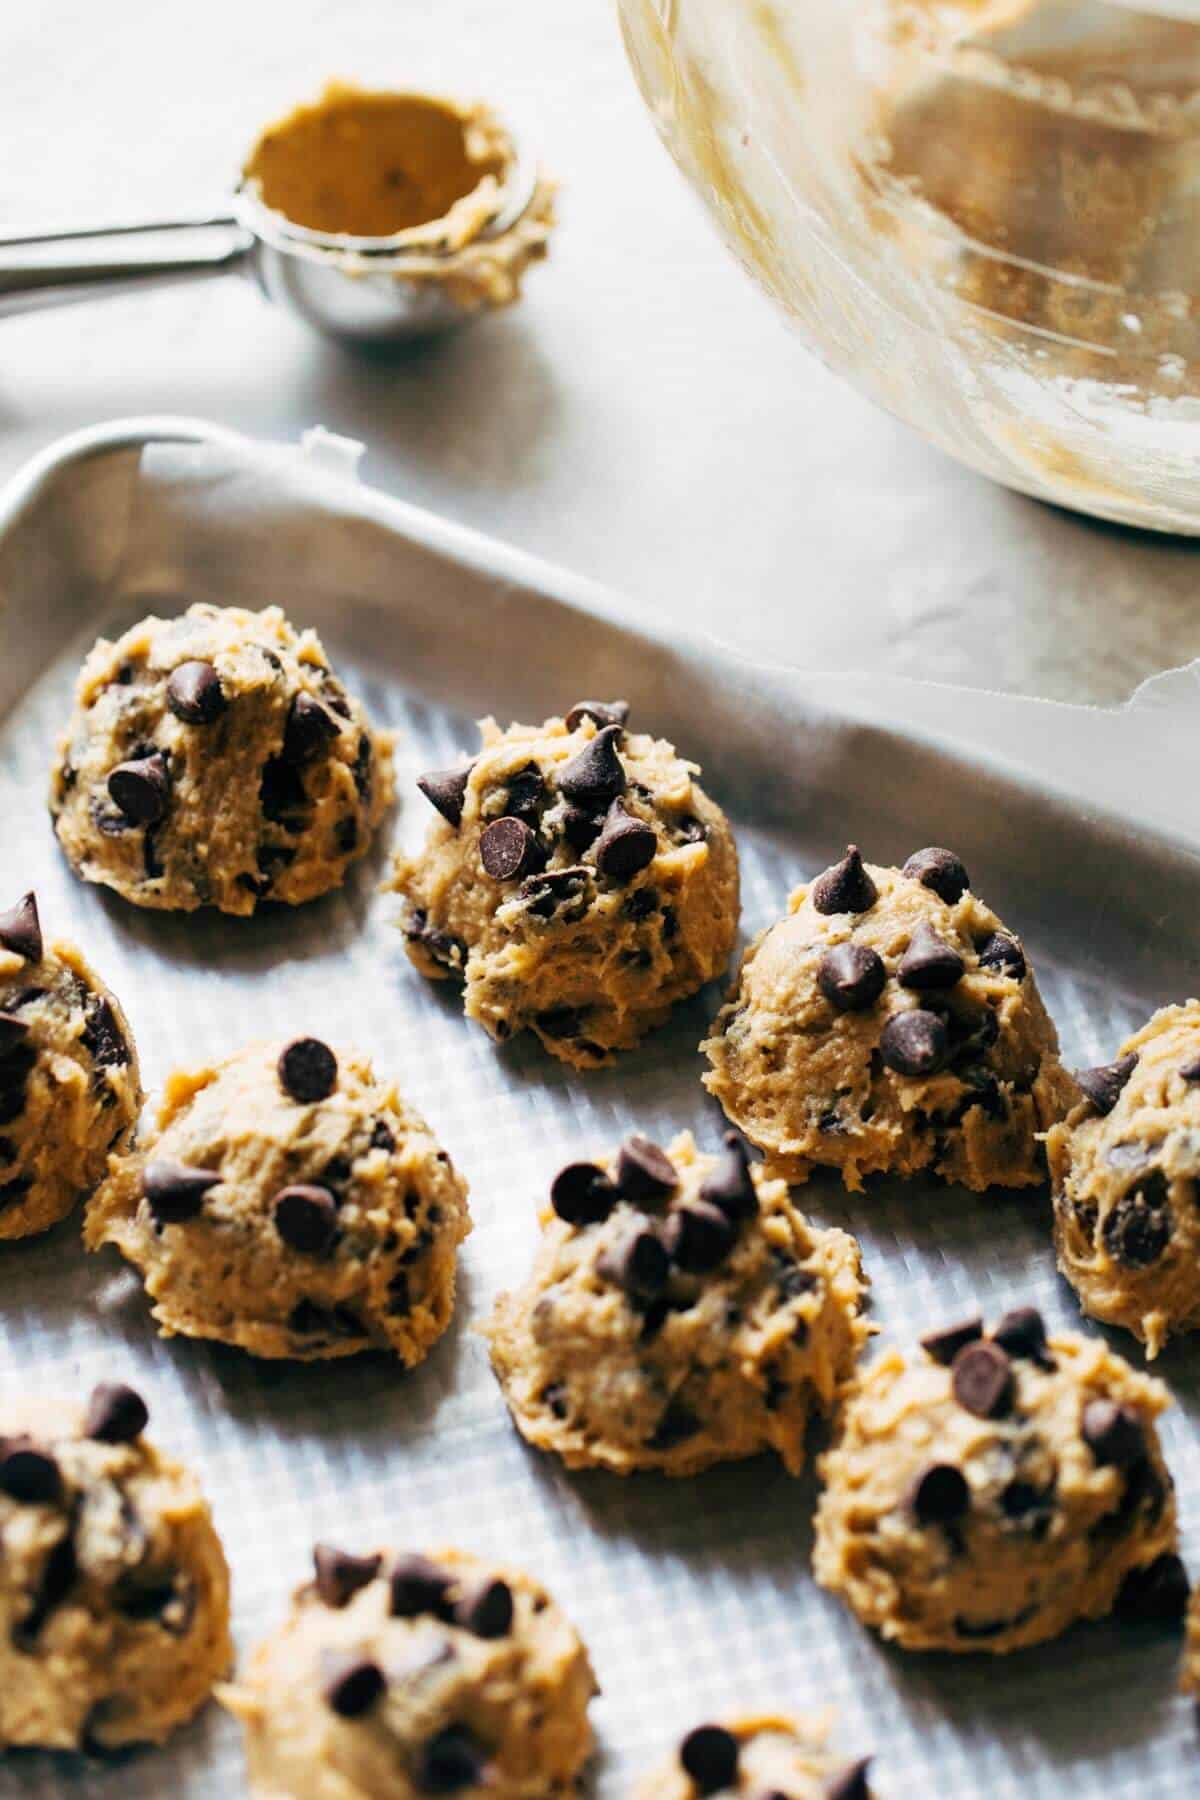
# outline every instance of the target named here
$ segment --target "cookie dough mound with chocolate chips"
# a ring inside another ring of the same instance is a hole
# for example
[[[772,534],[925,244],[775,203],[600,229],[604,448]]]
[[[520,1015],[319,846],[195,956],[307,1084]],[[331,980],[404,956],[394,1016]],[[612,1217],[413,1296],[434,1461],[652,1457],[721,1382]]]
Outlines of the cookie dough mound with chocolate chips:
[[[829,1410],[869,1332],[861,1313],[864,1289],[858,1243],[842,1230],[814,1228],[793,1205],[783,1182],[768,1179],[731,1132],[721,1157],[699,1154],[689,1133],[682,1133],[667,1152],[637,1136],[604,1162],[570,1164],[555,1177],[533,1272],[520,1291],[500,1296],[487,1329],[493,1364],[518,1428],[531,1444],[558,1454],[569,1467],[599,1466],[623,1474],[648,1468],[683,1477],[716,1463],[775,1450],[793,1474],[802,1469],[810,1414]]]
[[[635,1800],[731,1800],[872,1800],[867,1775],[870,1758],[849,1762],[832,1754],[827,1745],[828,1733],[823,1722],[764,1715],[700,1725],[687,1734],[670,1760],[650,1776],[635,1792]]]
[[[426,1556],[352,1555],[322,1544],[314,1553],[316,1580],[296,1593],[287,1621],[254,1653],[240,1679],[219,1696],[244,1725],[251,1795],[261,1800],[411,1800],[452,1792],[471,1800],[564,1800],[578,1793],[578,1777],[594,1745],[586,1710],[597,1688],[586,1651],[569,1621],[543,1587],[519,1571],[495,1568],[458,1549]]]
[[[218,1064],[171,1076],[156,1124],[131,1154],[113,1160],[108,1179],[88,1204],[84,1236],[89,1250],[112,1244],[141,1271],[162,1333],[221,1340],[268,1358],[319,1359],[379,1348],[392,1350],[408,1366],[419,1363],[448,1326],[454,1305],[457,1247],[470,1229],[465,1185],[423,1121],[360,1055],[305,1037],[283,1046],[258,1043]]]
[[[131,1136],[143,1101],[133,1037],[119,1005],[73,945],[61,941],[45,944],[35,897],[31,892],[0,914],[0,1239],[13,1239],[44,1231],[60,1221],[103,1178],[110,1150],[123,1148]]]
[[[341,885],[349,865],[365,853],[392,795],[391,746],[337,679],[315,632],[297,632],[275,606],[260,612],[195,604],[179,619],[145,618],[114,643],[101,638],[87,658],[78,683],[75,712],[61,740],[51,783],[51,812],[60,843],[73,869],[86,880],[109,886],[139,907],[186,911],[210,904],[229,914],[251,914],[262,899],[300,904]]]
[[[1078,1092],[1059,1062],[1056,1034],[1018,940],[970,890],[966,870],[953,853],[936,847],[917,852],[901,869],[867,866],[853,846],[842,861],[790,895],[788,916],[759,935],[746,952],[738,981],[703,1047],[713,1067],[703,1078],[730,1118],[765,1153],[771,1173],[802,1182],[816,1165],[834,1166],[852,1190],[873,1172],[910,1176],[925,1169],[972,1189],[1037,1184],[1046,1178],[1039,1134],[1065,1114]]]
[[[625,729],[625,703],[583,702],[539,727],[481,722],[482,749],[470,767],[429,773],[418,784],[440,815],[419,855],[397,857],[394,886],[408,901],[402,923],[412,961],[427,977],[463,980],[465,1011],[499,1041],[530,1028],[554,1056],[583,1069],[601,1066],[666,1020],[674,1003],[692,994],[724,969],[735,937],[739,907],[738,861],[728,820],[695,780],[698,771],[665,742]]]
[[[0,1746],[94,1751],[163,1740],[200,1708],[231,1664],[228,1566],[195,1477],[143,1438],[148,1410],[134,1390],[115,1384],[96,1388],[86,1409],[39,1400],[5,1403],[0,1414]]]
[[[1200,1329],[1200,1067],[1200,1000],[1164,1008],[1122,1046],[1118,1062],[1079,1074],[1082,1101],[1048,1136],[1047,1147],[1053,1183],[1055,1240],[1060,1270],[1073,1285],[1087,1314],[1135,1333],[1153,1359],[1172,1333]]]
[[[1135,1371],[1098,1341],[1068,1334],[1048,1338],[1037,1310],[1024,1307],[1006,1315],[986,1337],[978,1319],[932,1334],[915,1355],[887,1352],[862,1373],[849,1393],[836,1442],[819,1464],[825,1486],[817,1511],[813,1566],[818,1582],[841,1596],[862,1621],[906,1649],[1004,1653],[1052,1639],[1076,1621],[1118,1612],[1143,1618],[1181,1609],[1187,1586],[1176,1553],[1176,1504],[1154,1422],[1170,1401],[1162,1384]]]

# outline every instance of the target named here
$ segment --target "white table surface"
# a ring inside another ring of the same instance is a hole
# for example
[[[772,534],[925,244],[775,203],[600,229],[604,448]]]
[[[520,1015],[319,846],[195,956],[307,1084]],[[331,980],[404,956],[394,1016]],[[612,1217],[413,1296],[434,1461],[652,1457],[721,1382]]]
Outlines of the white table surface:
[[[0,479],[37,448],[81,425],[128,413],[196,413],[265,437],[290,438],[314,422],[367,442],[366,477],[393,492],[597,577],[662,613],[718,633],[751,653],[812,669],[869,668],[1076,700],[1119,701],[1148,673],[1200,654],[1200,565],[1194,548],[1077,519],[991,487],[943,458],[823,372],[728,258],[657,141],[626,69],[609,0],[209,0],[198,8],[146,0],[43,0],[0,7],[3,90],[0,220],[12,226],[70,217],[129,215],[213,204],[258,125],[335,74],[486,96],[535,128],[563,185],[561,229],[549,264],[532,272],[524,304],[444,343],[389,360],[352,354],[314,338],[235,277],[0,322]]]

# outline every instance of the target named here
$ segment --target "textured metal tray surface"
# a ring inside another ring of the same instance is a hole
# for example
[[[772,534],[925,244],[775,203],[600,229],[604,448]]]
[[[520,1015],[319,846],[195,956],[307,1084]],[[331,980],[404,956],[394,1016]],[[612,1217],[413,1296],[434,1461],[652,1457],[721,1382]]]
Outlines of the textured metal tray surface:
[[[407,964],[380,881],[391,842],[420,838],[428,816],[410,778],[472,744],[471,711],[541,717],[589,691],[630,691],[637,719],[705,761],[708,786],[732,809],[743,858],[746,935],[782,912],[788,890],[854,837],[880,861],[932,840],[960,846],[980,891],[1026,935],[1070,1062],[1098,1062],[1154,1004],[1192,991],[1200,936],[1200,871],[1186,847],[1151,838],[1132,821],[1055,805],[991,757],[973,762],[814,704],[702,647],[659,644],[578,587],[558,595],[533,565],[382,507],[342,482],[334,493],[238,446],[232,474],[181,465],[160,483],[138,443],[97,445],[45,467],[0,525],[0,895],[36,886],[47,932],[76,940],[125,1001],[153,1094],[170,1067],[220,1056],[252,1037],[305,1031],[365,1048],[425,1113],[469,1179],[476,1230],[464,1248],[457,1320],[424,1366],[406,1376],[382,1356],[319,1367],[261,1363],[230,1349],[155,1337],[138,1281],[114,1256],[84,1257],[76,1220],[0,1255],[0,1392],[78,1390],[107,1375],[132,1380],[149,1398],[155,1437],[199,1469],[233,1566],[236,1635],[243,1650],[276,1622],[318,1536],[356,1547],[457,1543],[534,1569],[560,1598],[587,1638],[602,1686],[595,1791],[608,1800],[699,1717],[745,1708],[836,1709],[839,1744],[874,1752],[881,1796],[1176,1795],[1200,1789],[1193,1711],[1176,1692],[1177,1638],[1097,1624],[1014,1659],[902,1657],[866,1633],[809,1575],[814,1484],[763,1460],[683,1482],[569,1475],[516,1438],[471,1324],[526,1269],[536,1238],[535,1209],[559,1163],[639,1128],[661,1139],[685,1125],[713,1145],[721,1118],[700,1087],[696,1046],[719,995],[711,988],[616,1070],[574,1076],[519,1043],[500,1053]],[[377,719],[398,728],[401,805],[379,847],[339,896],[251,921],[143,914],[71,878],[44,814],[46,768],[80,655],[97,633],[196,598],[283,605],[316,628]],[[856,1198],[819,1179],[802,1202],[814,1217],[859,1234],[881,1329],[904,1338],[967,1309],[1035,1301],[1056,1326],[1080,1324],[1075,1304],[1053,1271],[1044,1196],[1012,1198],[885,1182]],[[0,1772],[2,1794],[225,1797],[243,1791],[238,1732],[215,1706],[163,1749],[106,1769],[36,1754],[10,1758]],[[1164,1428],[1192,1568],[1200,1566],[1200,1389],[1186,1344],[1156,1365],[1178,1396]]]

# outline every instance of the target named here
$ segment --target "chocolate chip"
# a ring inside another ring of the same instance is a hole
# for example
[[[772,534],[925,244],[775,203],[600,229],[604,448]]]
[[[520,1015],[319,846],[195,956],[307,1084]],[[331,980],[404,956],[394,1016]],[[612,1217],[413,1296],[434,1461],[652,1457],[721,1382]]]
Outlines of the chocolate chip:
[[[49,1553],[43,1565],[37,1589],[29,1612],[13,1629],[13,1643],[19,1649],[31,1654],[43,1625],[51,1613],[65,1597],[74,1583],[79,1570],[72,1538],[68,1535],[58,1541]]]
[[[509,817],[503,817],[490,823],[482,832],[479,842],[480,858],[485,871],[493,880],[504,881],[516,879],[539,867],[545,858],[534,835],[523,821]]]
[[[1077,1072],[1075,1079],[1096,1112],[1103,1116],[1110,1114],[1116,1105],[1121,1093],[1131,1077],[1137,1064],[1137,1056],[1131,1054],[1109,1065],[1103,1065]]]
[[[331,1339],[362,1338],[365,1334],[361,1320],[348,1305],[338,1304],[330,1308],[319,1305],[305,1296],[294,1305],[287,1319],[287,1327],[298,1335]]]
[[[116,1604],[125,1616],[135,1619],[156,1621],[160,1628],[177,1637],[185,1635],[190,1628],[196,1609],[196,1592],[191,1582],[176,1574],[157,1579],[137,1578],[122,1585],[115,1595]]]
[[[612,803],[595,846],[596,865],[602,875],[620,882],[628,881],[652,862],[657,851],[657,834],[651,825],[629,814],[619,800]]]
[[[265,819],[292,831],[301,830],[309,805],[302,778],[297,770],[280,757],[272,757],[263,764],[260,781],[260,802]]]
[[[381,1149],[389,1153],[395,1150],[396,1144],[395,1136],[386,1121],[380,1118],[375,1120],[370,1137],[370,1149]]]
[[[424,1745],[419,1754],[416,1772],[416,1785],[425,1792],[436,1794],[450,1793],[479,1784],[487,1763],[487,1755],[465,1726],[451,1725],[442,1729]]]
[[[632,1299],[652,1299],[666,1287],[670,1277],[670,1260],[667,1250],[658,1236],[649,1226],[631,1229],[620,1241],[600,1257],[597,1264],[597,1273],[615,1283]]]
[[[35,895],[32,891],[25,894],[14,906],[0,913],[0,946],[32,963],[41,962],[43,953],[43,941]]]
[[[311,1184],[295,1184],[285,1188],[276,1195],[272,1203],[275,1228],[286,1245],[300,1253],[316,1256],[327,1254],[335,1239],[337,1228],[337,1207],[333,1195],[325,1188]]]
[[[29,1025],[11,1013],[0,1011],[0,1060],[6,1059],[23,1044],[27,1042],[30,1032]]]
[[[913,1484],[907,1504],[922,1525],[955,1523],[965,1515],[970,1505],[970,1491],[966,1479],[957,1467],[944,1463],[930,1465]]]
[[[452,1584],[452,1577],[430,1560],[420,1555],[409,1555],[396,1560],[389,1572],[391,1616],[409,1618],[429,1613],[441,1617],[445,1610],[446,1595]]]
[[[1200,1081],[1200,1055],[1181,1065],[1178,1072],[1181,1078],[1189,1084]]]
[[[508,1583],[501,1579],[486,1577],[467,1586],[454,1604],[453,1615],[454,1623],[478,1637],[489,1640],[501,1638],[511,1630],[514,1616],[513,1595]]]
[[[866,1757],[852,1763],[828,1780],[825,1789],[824,1800],[870,1800],[867,1778],[872,1758]]]
[[[895,1014],[886,1023],[880,1036],[880,1051],[885,1065],[896,1073],[911,1077],[929,1076],[937,1072],[943,1065],[949,1053],[949,1042],[945,1024],[939,1016],[926,1010],[916,1009]]]
[[[520,895],[529,912],[537,917],[548,918],[558,912],[564,920],[574,920],[582,917],[589,904],[588,887],[592,874],[585,866],[575,865],[570,867],[529,875],[522,881]]]
[[[928,924],[922,923],[914,930],[910,943],[899,964],[898,978],[902,986],[919,992],[948,990],[957,984],[964,972],[964,960],[954,949],[937,935]]]
[[[1183,1563],[1177,1554],[1165,1551],[1147,1565],[1130,1570],[1118,1594],[1114,1609],[1118,1617],[1128,1622],[1172,1623],[1181,1619],[1186,1612],[1189,1598],[1189,1583]]]
[[[28,1437],[0,1440],[0,1491],[12,1499],[25,1504],[53,1504],[61,1499],[63,1490],[60,1470],[52,1455],[36,1446]]]
[[[749,1156],[745,1144],[736,1132],[730,1131],[724,1135],[724,1149],[714,1169],[701,1183],[700,1198],[718,1208],[731,1220],[743,1220],[754,1216],[758,1209],[757,1194],[751,1177]]]
[[[875,951],[864,945],[848,942],[834,946],[824,953],[818,966],[817,985],[824,997],[840,1012],[866,1010],[877,1000],[886,982],[886,971],[882,961]]]
[[[161,1223],[177,1223],[191,1219],[201,1211],[206,1194],[223,1179],[219,1171],[195,1169],[172,1160],[146,1163],[142,1176],[143,1192],[153,1216]]]
[[[708,831],[704,823],[693,815],[685,815],[673,823],[672,830],[678,841],[682,843],[701,843],[707,841]]]
[[[1052,1357],[1048,1355],[1045,1323],[1039,1311],[1032,1307],[1021,1307],[1006,1312],[991,1332],[991,1339],[1011,1357],[1031,1360],[1043,1368],[1053,1369],[1055,1365]]]
[[[31,1190],[33,1184],[31,1176],[19,1176],[0,1184],[0,1212],[5,1211],[25,1198]]]
[[[507,779],[504,798],[504,815],[521,819],[533,827],[537,825],[541,801],[545,793],[545,782],[538,764],[530,763]]]
[[[582,1031],[582,1015],[576,1007],[561,1007],[538,1013],[535,1017],[534,1022],[538,1030],[546,1037],[554,1041],[575,1039],[580,1036]]]
[[[142,1397],[128,1385],[116,1383],[101,1383],[93,1389],[84,1420],[83,1433],[86,1438],[111,1444],[130,1444],[141,1435],[148,1422],[148,1409]]]
[[[950,1366],[961,1349],[982,1337],[982,1321],[978,1316],[955,1325],[943,1328],[926,1335],[919,1340],[923,1349],[936,1361],[944,1366]]]
[[[100,994],[90,998],[81,1040],[99,1067],[126,1066],[130,1060],[129,1048],[113,1007],[109,1000]]]
[[[567,805],[564,809],[560,821],[560,829],[566,841],[577,854],[583,854],[594,842],[602,827],[603,815],[584,808]]]
[[[615,1181],[623,1197],[633,1202],[652,1202],[664,1198],[673,1192],[678,1184],[677,1172],[666,1153],[643,1135],[634,1134],[623,1143],[618,1154]]]
[[[1146,1436],[1144,1424],[1135,1408],[1102,1397],[1088,1401],[1083,1410],[1080,1432],[1098,1464],[1126,1467],[1138,1462],[1146,1453]]]
[[[365,732],[360,735],[352,768],[352,774],[356,792],[361,803],[365,806],[369,806],[373,783],[373,748],[370,736]]]
[[[848,845],[845,857],[818,876],[811,885],[810,897],[815,910],[824,915],[843,913],[860,913],[870,909],[878,897],[877,887],[864,867],[858,847]]]
[[[1105,1247],[1113,1258],[1127,1267],[1137,1269],[1149,1267],[1162,1256],[1170,1240],[1172,1226],[1165,1179],[1160,1172],[1155,1172],[1140,1184],[1138,1188],[1121,1196],[1105,1219],[1102,1235]]]
[[[930,889],[950,905],[955,904],[969,887],[969,876],[961,860],[952,852],[944,848],[930,846],[913,853],[903,865],[902,874]]]
[[[183,722],[194,725],[211,723],[224,712],[228,704],[216,669],[209,661],[193,660],[180,665],[171,673],[166,690],[167,704],[172,713]]]
[[[346,1606],[355,1593],[375,1579],[380,1570],[382,1558],[378,1555],[359,1557],[326,1544],[316,1544],[313,1552],[316,1591],[322,1602],[331,1608],[340,1609]]]
[[[324,1652],[321,1661],[324,1699],[332,1711],[343,1718],[357,1718],[367,1713],[381,1698],[386,1688],[386,1679],[379,1665],[369,1659]]]
[[[977,946],[979,966],[1019,981],[1023,980],[1027,971],[1026,960],[1021,945],[1013,935],[1003,930],[996,930],[988,936]]]
[[[679,1758],[682,1767],[702,1795],[709,1795],[734,1784],[737,1778],[741,1746],[734,1734],[720,1725],[703,1724],[690,1731],[680,1745]]]
[[[132,825],[154,825],[165,816],[170,802],[171,784],[166,762],[161,755],[152,755],[143,759],[126,761],[112,770],[107,779],[107,790],[112,801],[124,818]]]
[[[333,1051],[319,1039],[307,1037],[293,1040],[281,1052],[277,1065],[280,1084],[290,1097],[301,1103],[314,1103],[324,1100],[332,1093],[338,1079],[338,1063]]]
[[[592,1163],[580,1162],[567,1165],[555,1177],[551,1187],[551,1203],[556,1215],[572,1226],[583,1227],[598,1223],[606,1219],[619,1198],[616,1188],[602,1169]]]
[[[665,1227],[664,1240],[668,1253],[675,1264],[687,1273],[705,1273],[718,1267],[731,1252],[736,1238],[735,1225],[718,1207],[701,1200],[681,1204],[673,1209]]]
[[[647,1447],[655,1451],[664,1452],[696,1436],[702,1428],[700,1420],[676,1395],[669,1402],[647,1442]]]
[[[599,728],[613,726],[624,727],[628,720],[629,704],[623,700],[604,702],[585,700],[576,703],[566,715],[565,722],[568,730],[574,732],[586,717]]]
[[[474,764],[463,767],[430,771],[419,776],[416,784],[419,790],[448,823],[455,829],[459,827],[470,777]]]
[[[986,1341],[978,1341],[968,1345],[958,1353],[952,1366],[952,1388],[956,1402],[975,1417],[993,1418],[1003,1415],[1011,1408],[1015,1385],[1011,1363],[1005,1351],[996,1344]]]
[[[573,757],[558,770],[556,781],[558,791],[575,804],[593,813],[604,810],[625,791],[626,779],[624,767],[617,753],[616,745],[621,736],[621,728],[615,724],[602,729]]]
[[[302,690],[295,695],[290,707],[285,727],[281,754],[287,763],[294,765],[305,764],[339,736],[341,728],[336,718],[314,698]]]
[[[464,941],[429,924],[427,913],[421,908],[412,908],[403,919],[401,928],[406,939],[422,946],[433,961],[455,974],[461,975],[467,959],[468,951]]]

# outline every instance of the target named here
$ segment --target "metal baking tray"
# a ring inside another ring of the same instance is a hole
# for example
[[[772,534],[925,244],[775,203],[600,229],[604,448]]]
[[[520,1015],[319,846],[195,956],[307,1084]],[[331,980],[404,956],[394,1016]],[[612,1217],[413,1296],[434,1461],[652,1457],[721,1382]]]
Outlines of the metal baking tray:
[[[304,452],[256,445],[191,421],[130,421],[73,438],[36,461],[0,499],[0,897],[37,887],[46,930],[78,940],[129,1009],[152,1093],[171,1066],[219,1055],[258,1035],[306,1032],[359,1043],[424,1111],[470,1180],[476,1231],[465,1247],[456,1324],[422,1368],[405,1376],[382,1355],[322,1366],[261,1363],[229,1348],[155,1337],[138,1280],[113,1254],[84,1257],[77,1220],[0,1253],[0,1392],[82,1390],[101,1376],[129,1378],[149,1397],[154,1434],[199,1469],[233,1566],[236,1635],[243,1650],[276,1622],[318,1536],[358,1547],[456,1542],[536,1570],[580,1625],[600,1676],[594,1792],[608,1800],[700,1718],[745,1709],[835,1709],[837,1742],[848,1752],[874,1751],[880,1796],[1175,1795],[1200,1788],[1193,1710],[1176,1691],[1177,1637],[1100,1623],[1012,1659],[913,1657],[885,1648],[811,1581],[812,1476],[790,1480],[773,1461],[726,1467],[689,1481],[568,1474],[515,1436],[472,1324],[526,1267],[536,1239],[535,1209],[559,1163],[639,1129],[663,1139],[685,1125],[711,1146],[721,1120],[700,1086],[697,1044],[720,995],[710,988],[615,1070],[573,1075],[520,1042],[500,1052],[407,963],[381,881],[392,841],[422,836],[428,816],[410,777],[473,744],[473,715],[538,719],[587,693],[627,696],[638,724],[675,740],[733,816],[743,856],[746,934],[782,912],[788,890],[854,840],[884,863],[930,841],[955,846],[981,892],[1026,939],[1071,1063],[1096,1063],[1155,1005],[1195,993],[1200,927],[1194,671],[1152,685],[1130,709],[1097,713],[886,680],[757,670],[714,643],[668,637],[589,584],[361,487],[346,447],[321,437]],[[196,600],[281,605],[315,628],[378,720],[399,728],[400,809],[340,895],[252,920],[142,913],[70,877],[51,836],[44,801],[47,766],[80,655],[98,632]],[[1054,1273],[1046,1199],[882,1182],[857,1198],[818,1178],[802,1201],[813,1216],[859,1234],[881,1329],[905,1337],[968,1309],[1034,1301],[1057,1326],[1080,1324],[1073,1298]],[[0,1792],[17,1795],[230,1796],[243,1790],[239,1734],[215,1704],[169,1744],[112,1768],[34,1753],[6,1759]],[[1200,1447],[1197,1357],[1185,1342],[1156,1364],[1178,1398],[1163,1428],[1192,1569],[1200,1573]]]

